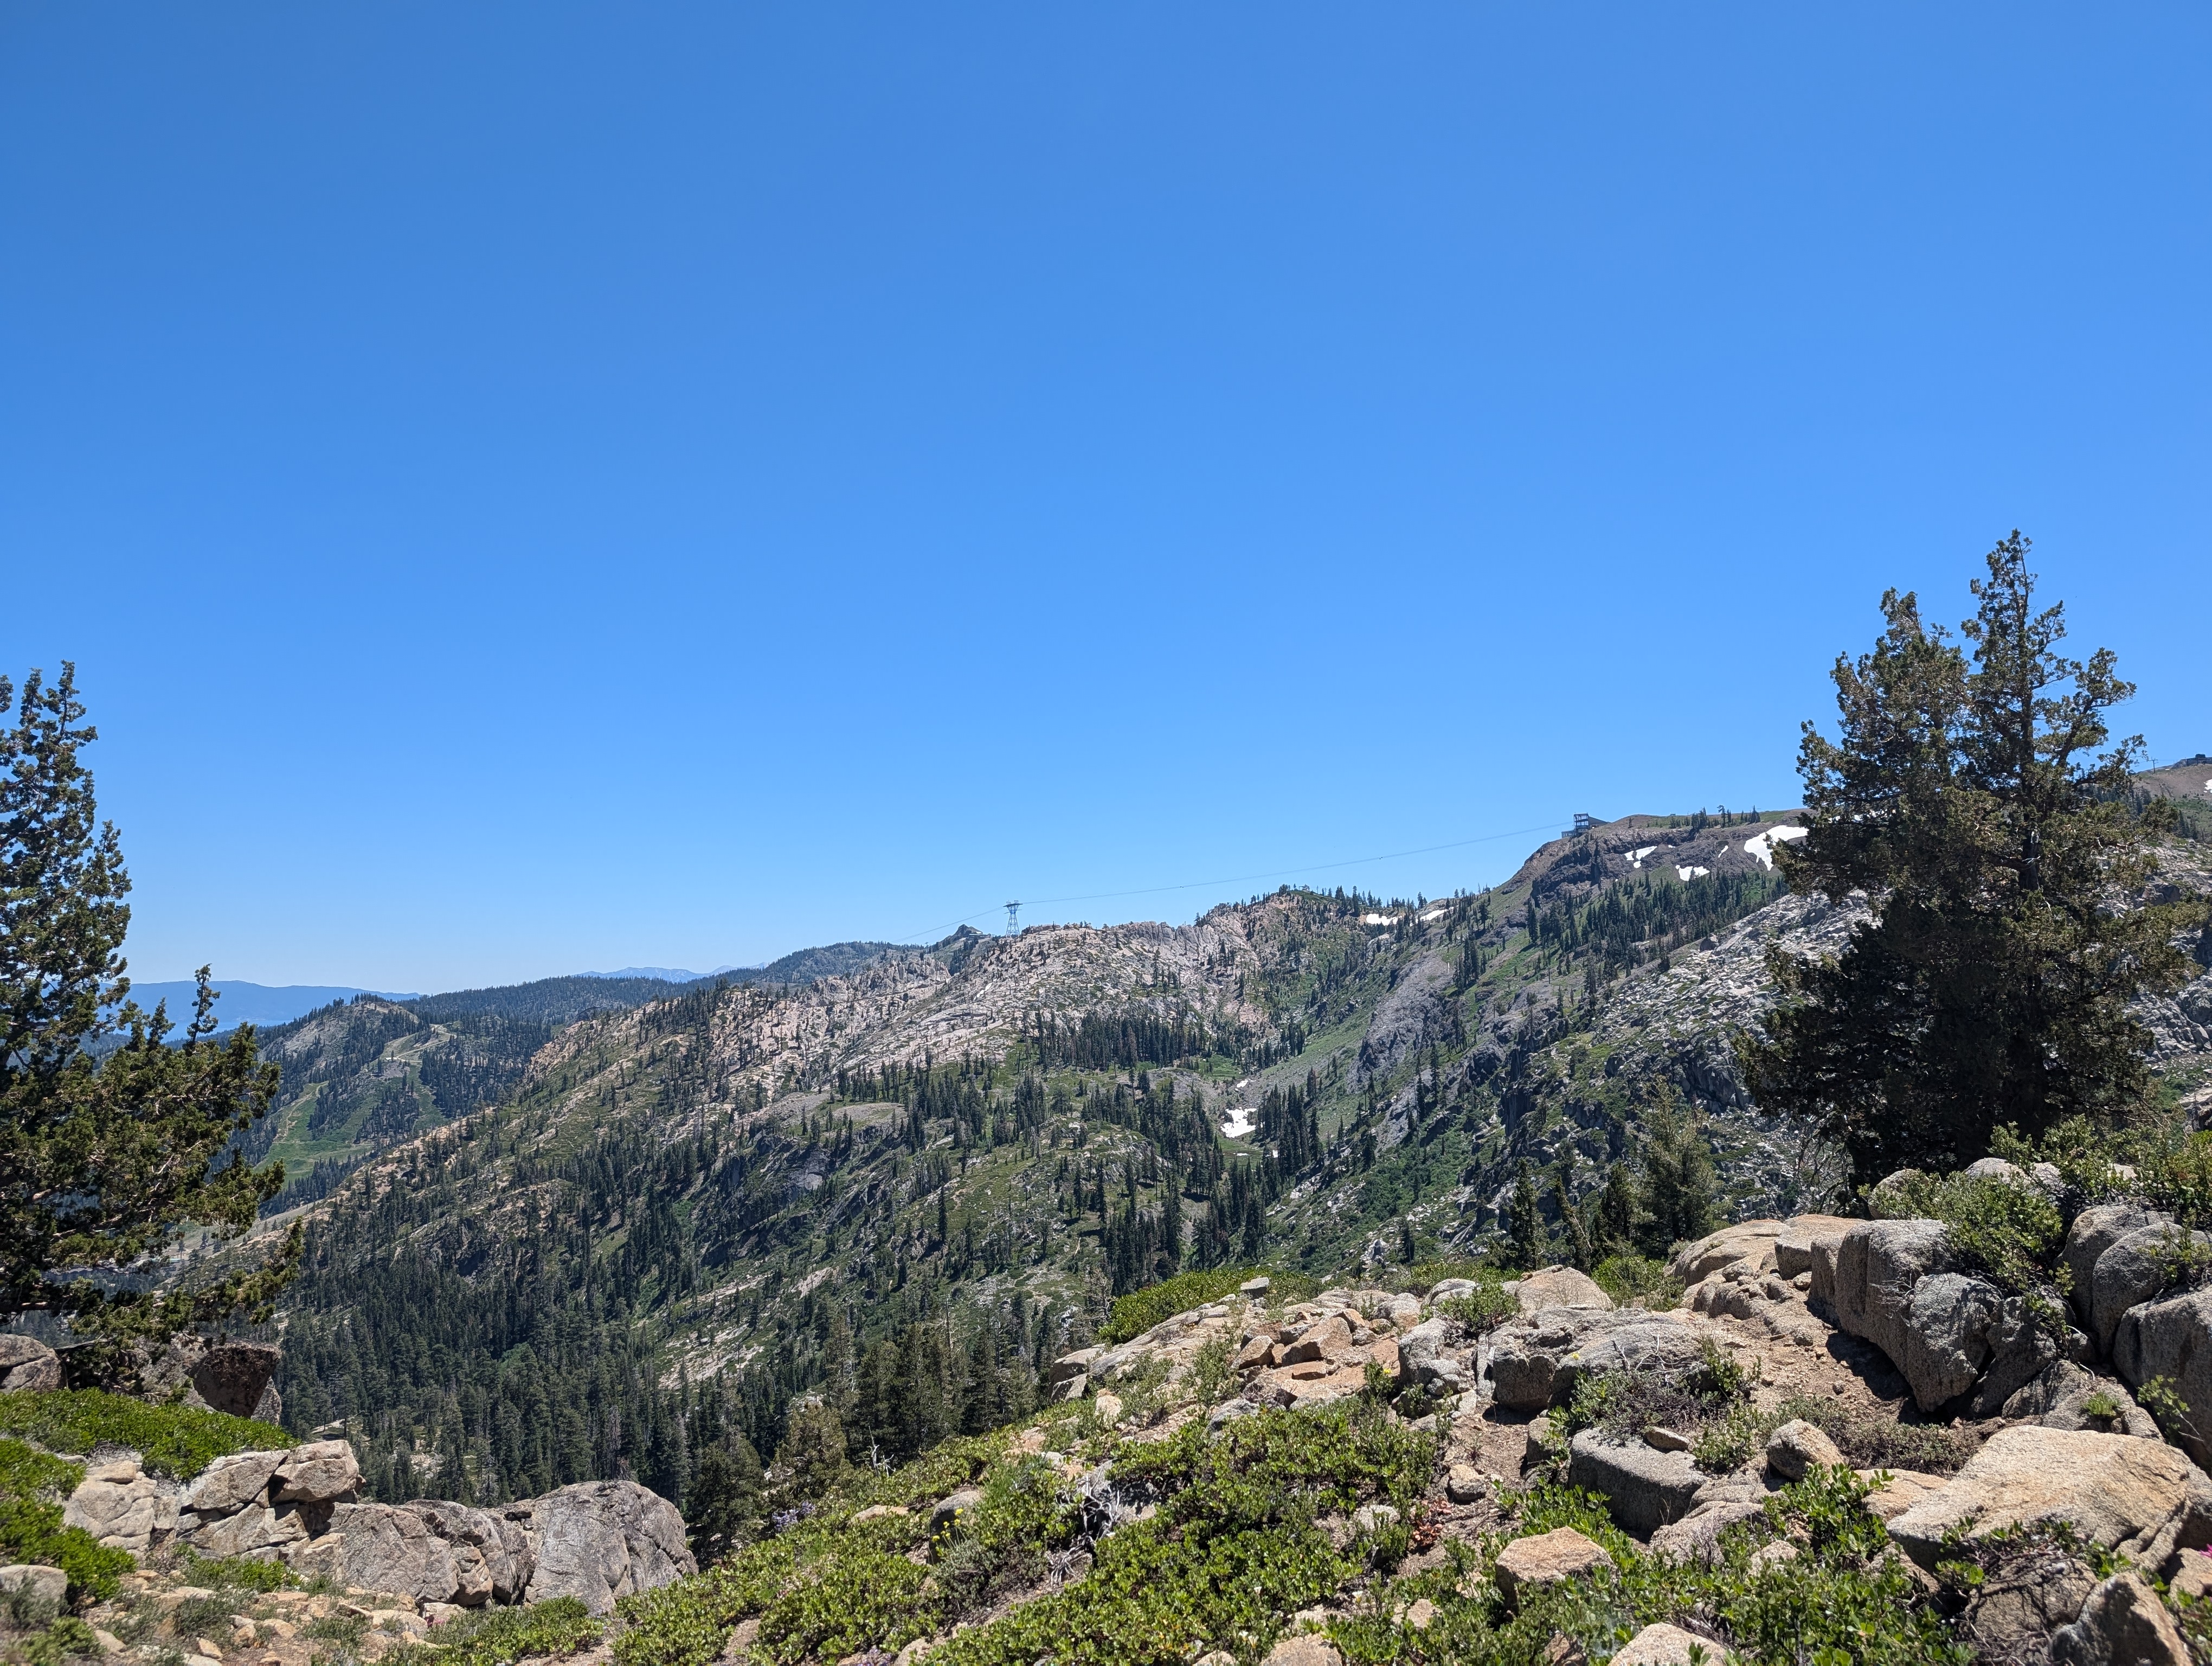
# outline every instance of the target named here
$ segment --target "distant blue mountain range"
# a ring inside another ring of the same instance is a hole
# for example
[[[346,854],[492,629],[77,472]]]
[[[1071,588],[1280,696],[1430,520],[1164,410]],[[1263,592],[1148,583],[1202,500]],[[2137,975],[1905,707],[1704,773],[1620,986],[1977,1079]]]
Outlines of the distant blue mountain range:
[[[216,980],[211,985],[221,997],[214,1011],[222,1027],[226,1030],[246,1022],[265,1026],[283,1023],[331,1003],[368,993],[399,1000],[416,999],[416,992],[372,991],[345,986],[264,986],[248,982]],[[191,1018],[197,986],[190,981],[149,982],[133,982],[131,998],[149,1011],[158,1002],[166,1001],[169,1018],[180,1026]]]

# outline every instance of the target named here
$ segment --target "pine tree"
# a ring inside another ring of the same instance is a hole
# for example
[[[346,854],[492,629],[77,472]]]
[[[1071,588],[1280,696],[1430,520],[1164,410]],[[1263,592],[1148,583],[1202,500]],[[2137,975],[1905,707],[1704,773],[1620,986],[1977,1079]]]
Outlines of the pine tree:
[[[1626,1163],[1617,1161],[1611,1164],[1596,1201],[1595,1230],[1595,1252],[1600,1260],[1632,1247],[1636,1231],[1637,1204],[1634,1183]]]
[[[1668,1087],[1645,1116],[1641,1234],[1646,1254],[1663,1256],[1676,1243],[1701,1237],[1713,1229],[1715,1169],[1699,1117]]]
[[[1516,1183],[1510,1207],[1508,1235],[1516,1267],[1523,1272],[1533,1271],[1547,1263],[1546,1245],[1532,1164],[1524,1158],[1518,1164]]]
[[[2036,610],[2026,539],[2016,532],[1990,552],[1963,635],[1972,652],[1921,621],[1915,596],[1885,593],[1886,630],[1870,654],[1834,666],[1841,739],[1832,743],[1807,723],[1800,757],[1810,832],[1779,858],[1791,886],[1840,902],[1863,894],[1876,911],[1836,958],[1807,964],[1777,952],[1771,960],[1785,999],[1739,1050],[1761,1107],[1797,1117],[1841,1146],[1863,1186],[1901,1166],[1950,1170],[1987,1153],[1994,1130],[2007,1124],[2031,1137],[2073,1116],[2110,1122],[2146,1104],[2148,1033],[2128,1009],[2134,995],[2178,988],[2190,971],[2175,939],[2203,915],[2197,901],[2122,909],[2109,899],[2140,894],[2155,873],[2155,843],[2174,814],[2164,801],[2130,802],[2140,738],[2107,745],[2109,711],[2133,694],[2106,649],[2081,662],[2062,656],[2063,607]]]
[[[763,1490],[762,1468],[757,1454],[742,1434],[733,1432],[725,1440],[700,1451],[690,1484],[684,1495],[682,1510],[693,1553],[703,1567],[738,1546],[750,1525],[762,1516]]]
[[[198,971],[196,1006],[181,1045],[169,1045],[166,1012],[144,1012],[131,1001],[121,946],[129,924],[128,879],[114,825],[97,821],[93,781],[77,755],[94,738],[68,664],[51,687],[34,671],[23,685],[15,729],[0,738],[0,1321],[33,1309],[70,1316],[78,1330],[108,1339],[107,1361],[121,1368],[114,1347],[245,1311],[261,1318],[296,1264],[301,1237],[296,1228],[274,1257],[196,1288],[148,1294],[93,1274],[114,1273],[168,1249],[191,1223],[234,1233],[252,1225],[260,1205],[283,1186],[281,1166],[258,1174],[226,1146],[265,1113],[276,1087],[276,1067],[260,1063],[250,1025],[217,1045],[207,968]],[[94,1044],[121,1032],[125,1040],[103,1062],[94,1062]],[[10,709],[13,686],[0,677],[0,715]]]

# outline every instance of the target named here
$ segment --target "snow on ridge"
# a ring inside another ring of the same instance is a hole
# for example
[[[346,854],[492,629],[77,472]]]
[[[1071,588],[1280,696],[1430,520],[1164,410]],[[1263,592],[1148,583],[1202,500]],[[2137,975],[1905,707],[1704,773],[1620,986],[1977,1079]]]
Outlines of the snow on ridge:
[[[1800,825],[1784,824],[1777,826],[1746,841],[1744,852],[1771,871],[1775,866],[1771,852],[1775,843],[1790,842],[1808,836],[1810,830]]]

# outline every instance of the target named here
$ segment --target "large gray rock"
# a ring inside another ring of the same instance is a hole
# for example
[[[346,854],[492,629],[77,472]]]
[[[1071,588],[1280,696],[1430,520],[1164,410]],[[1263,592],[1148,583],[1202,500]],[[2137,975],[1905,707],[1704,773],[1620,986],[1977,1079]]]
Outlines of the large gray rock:
[[[1776,1241],[1785,1229],[1785,1223],[1778,1219],[1762,1219],[1736,1223],[1677,1250],[1668,1261],[1668,1273],[1686,1285],[1694,1284],[1729,1266],[1745,1261],[1763,1264],[1772,1258]]]
[[[2191,1654],[2175,1621],[2154,1590],[2136,1573],[2125,1570],[2097,1585],[2089,1594],[2076,1620],[2051,1635],[2049,1657],[2053,1666],[2189,1666]]]
[[[88,1466],[84,1479],[64,1505],[64,1525],[81,1528],[103,1544],[139,1556],[168,1541],[177,1526],[178,1512],[175,1498],[150,1477],[143,1474],[136,1462],[121,1461]]]
[[[2173,1281],[2178,1263],[2185,1262],[2193,1248],[2201,1250],[2212,1241],[2203,1233],[2187,1233],[2171,1223],[2142,1226],[2117,1239],[2097,1257],[2087,1286],[2088,1332],[2100,1355],[2110,1355],[2121,1319],[2128,1310],[2160,1296]]]
[[[1565,1266],[1553,1266],[1504,1284],[1504,1292],[1514,1298],[1522,1316],[1533,1316],[1554,1309],[1610,1310],[1616,1306],[1608,1294],[1584,1273]]]
[[[1491,1383],[1492,1397],[1501,1407],[1541,1410],[1552,1403],[1559,1362],[1607,1324],[1605,1316],[1588,1310],[1561,1310],[1503,1325],[1490,1337],[1485,1351],[1483,1369]]]
[[[2057,1517],[2069,1519],[2091,1541],[2160,1572],[2179,1550],[2212,1544],[2212,1481],[2181,1452],[2161,1443],[2119,1435],[2019,1426],[2000,1430],[1941,1489],[1921,1498],[1888,1524],[1892,1536],[1916,1561],[1932,1571],[1946,1534],[1957,1527],[1977,1537],[2011,1525]]]
[[[2094,1335],[2088,1303],[2096,1263],[2105,1252],[2121,1239],[2144,1228],[2172,1224],[2171,1218],[2147,1206],[2134,1201],[2094,1205],[2081,1210],[2069,1228],[2063,1253],[2079,1315]],[[2108,1340],[2100,1345],[2108,1349]]]
[[[2182,1448],[2200,1462],[2212,1462],[2212,1444],[2206,1434],[2212,1427],[2212,1288],[2197,1290],[2131,1308],[2124,1315],[2115,1334],[2112,1353],[2115,1368],[2123,1379],[2136,1389],[2154,1377],[2164,1377],[2191,1410],[2171,1432]]]
[[[1875,1344],[1901,1370],[1905,1369],[1914,1290],[1923,1277],[1950,1271],[1952,1260],[1942,1224],[1931,1219],[1905,1219],[1856,1223],[1838,1241],[1828,1298],[1838,1328]],[[1815,1293],[1820,1293],[1817,1260]]]
[[[1704,1334],[1690,1324],[1662,1314],[1636,1314],[1589,1337],[1559,1360],[1555,1375],[1554,1400],[1563,1402],[1571,1396],[1575,1385],[1584,1377],[1616,1370],[1673,1376],[1693,1368],[1702,1358]]]
[[[1399,1339],[1401,1373],[1417,1383],[1437,1385],[1448,1392],[1459,1393],[1472,1385],[1473,1374],[1458,1326],[1441,1316],[1421,1322]]]
[[[1932,1411],[1972,1390],[1990,1353],[1988,1333],[2003,1309],[2002,1293],[1985,1280],[1954,1273],[1937,1273],[1919,1279],[1905,1309],[1900,1348],[1884,1347],[1905,1378],[1921,1410]]]
[[[1777,1271],[1783,1279],[1792,1279],[1814,1269],[1815,1252],[1823,1243],[1830,1247],[1831,1256],[1841,1237],[1858,1222],[1850,1218],[1818,1214],[1806,1214],[1790,1218],[1775,1239],[1773,1248]]]
[[[11,1564],[0,1567],[0,1592],[22,1592],[33,1599],[58,1605],[65,1600],[69,1581],[68,1572],[61,1568],[40,1564]]]
[[[1688,1514],[1703,1477],[1686,1451],[1659,1451],[1641,1443],[1620,1444],[1607,1439],[1595,1429],[1578,1432],[1571,1441],[1567,1481],[1603,1495],[1615,1523],[1627,1532],[1646,1536]]]
[[[263,1499],[276,1471],[291,1454],[283,1450],[247,1452],[214,1459],[190,1486],[180,1504],[183,1509],[205,1517],[223,1517]]]
[[[523,1522],[448,1501],[419,1499],[404,1506],[451,1547],[456,1590],[453,1602],[471,1607],[491,1600],[507,1604],[520,1601],[534,1570],[535,1560]]]
[[[64,1382],[59,1358],[51,1347],[30,1336],[17,1333],[0,1334],[0,1391],[42,1391],[59,1389]]]
[[[626,1481],[598,1481],[567,1487],[532,1502],[528,1526],[536,1562],[526,1594],[531,1602],[562,1596],[577,1596],[594,1614],[609,1613],[618,1597],[662,1586],[697,1570],[687,1544],[684,1521],[673,1505],[642,1486]]]
[[[1990,1355],[1966,1408],[1967,1415],[1979,1420],[1996,1416],[2014,1395],[2064,1360],[2085,1357],[2089,1350],[2087,1337],[2066,1326],[2062,1337],[2056,1338],[2038,1321],[2025,1298],[2006,1297],[1997,1316],[1984,1335]],[[2040,1295],[2044,1310],[2053,1316],[2063,1316],[2066,1306],[2057,1291],[2045,1289]]]
[[[274,1500],[280,1503],[324,1504],[352,1499],[359,1487],[362,1473],[349,1442],[342,1438],[321,1441],[304,1443],[290,1450],[275,1472]]]
[[[1564,1400],[1583,1372],[1695,1360],[1697,1331],[1682,1319],[1635,1310],[1552,1309],[1502,1327],[1490,1338],[1483,1367],[1498,1404],[1514,1408],[1540,1409]]]
[[[220,1516],[179,1515],[179,1540],[204,1556],[217,1558],[252,1557],[274,1554],[281,1558],[309,1541],[315,1522],[307,1512],[315,1506],[287,1505],[273,1508],[258,1499],[230,1513]]]
[[[240,1341],[228,1341],[210,1345],[191,1366],[189,1376],[194,1391],[209,1409],[240,1417],[253,1417],[258,1414],[282,1359],[282,1349],[273,1345]]]
[[[296,1572],[326,1574],[340,1584],[403,1596],[418,1602],[453,1602],[459,1587],[452,1547],[416,1510],[377,1503],[340,1503],[331,1511],[328,1532],[292,1552],[286,1559]]]

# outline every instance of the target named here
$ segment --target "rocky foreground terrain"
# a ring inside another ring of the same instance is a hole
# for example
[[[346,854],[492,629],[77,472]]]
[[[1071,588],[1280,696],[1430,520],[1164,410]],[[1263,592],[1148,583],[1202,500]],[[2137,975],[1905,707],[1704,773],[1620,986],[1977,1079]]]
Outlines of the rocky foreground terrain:
[[[357,1457],[344,1438],[242,1444],[261,1426],[193,1408],[204,1383],[240,1400],[262,1390],[239,1364],[202,1355],[142,1446],[27,1440],[10,1472],[52,1464],[64,1522],[128,1566],[21,1565],[0,1572],[21,1611],[67,1595],[94,1650],[146,1661],[607,1660],[617,1666],[702,1666],[706,1661],[1010,1663],[1059,1658],[1325,1666],[1376,1660],[1494,1662],[1881,1661],[2199,1663],[2212,1657],[2212,1443],[2197,1408],[2212,1405],[2212,1237],[2194,1229],[2193,1158],[2182,1152],[2150,1170],[1985,1163],[1946,1183],[1903,1174],[1875,1191],[1874,1219],[1816,1214],[1742,1221],[1676,1250],[1668,1291],[1622,1302],[1572,1268],[1334,1287],[1295,1300],[1267,1276],[1218,1287],[1123,1341],[1071,1350],[1051,1363],[1048,1407],[984,1436],[951,1439],[901,1468],[828,1468],[718,1567],[696,1571],[674,1506],[635,1482],[591,1482],[495,1507],[362,1500]],[[21,1432],[59,1426],[58,1362],[21,1338],[0,1365],[0,1422]],[[172,1417],[233,1448],[181,1461]]]

